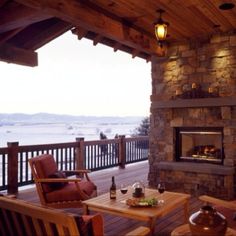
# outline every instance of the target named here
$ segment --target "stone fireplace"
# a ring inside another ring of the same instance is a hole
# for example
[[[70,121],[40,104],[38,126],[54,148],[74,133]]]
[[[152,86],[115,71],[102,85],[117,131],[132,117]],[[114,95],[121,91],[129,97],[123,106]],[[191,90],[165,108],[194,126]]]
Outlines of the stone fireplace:
[[[150,165],[149,174],[149,182],[151,186],[155,186],[157,182],[161,179],[165,181],[168,190],[184,192],[190,193],[194,195],[199,194],[205,194],[212,195],[226,199],[233,199],[235,195],[236,180],[235,176],[236,156],[236,35],[232,34],[230,35],[214,35],[206,42],[172,46],[169,50],[166,58],[152,60],[152,81],[151,114],[150,150],[149,161]],[[200,87],[201,91],[191,96],[192,92],[196,85]]]
[[[223,127],[176,127],[174,130],[174,141],[175,159],[176,161],[187,162],[202,163],[223,164],[224,157],[223,140]]]

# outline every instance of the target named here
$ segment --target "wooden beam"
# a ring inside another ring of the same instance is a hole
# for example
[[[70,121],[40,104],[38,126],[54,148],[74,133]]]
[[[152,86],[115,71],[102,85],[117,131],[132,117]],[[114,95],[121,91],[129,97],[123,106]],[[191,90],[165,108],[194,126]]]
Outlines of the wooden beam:
[[[9,0],[0,0],[0,7],[1,7]]]
[[[78,36],[78,40],[80,40],[87,35],[88,31],[80,27],[77,27],[71,30],[73,34],[77,35]]]
[[[8,44],[3,44],[1,45],[0,46],[0,60],[10,63],[13,63],[22,65],[29,66],[33,67],[38,65],[38,57],[36,52],[32,51],[30,51],[15,47]]]
[[[96,35],[94,39],[93,40],[93,45],[95,46],[100,42],[103,37],[100,35]]]
[[[11,6],[3,10],[0,9],[0,33],[2,33],[27,26],[32,24],[46,19],[51,18],[51,16],[49,15],[43,14],[43,13],[31,8],[19,4],[13,3],[12,2]]]
[[[137,56],[139,56],[137,55],[141,52],[139,51],[134,49],[132,52],[132,58],[135,58]]]
[[[150,56],[146,58],[146,61],[147,63],[151,61],[151,56]]]
[[[115,52],[123,46],[119,43],[117,41],[113,47],[114,48],[114,52]]]
[[[58,17],[75,25],[96,33],[111,39],[127,46],[133,48],[150,55],[159,55],[158,47],[155,37],[152,38],[144,34],[133,28],[123,24],[119,21],[113,19],[103,14],[92,9],[80,2],[76,0],[52,0],[48,1],[44,0],[15,0],[18,2],[27,6],[35,9],[40,10],[44,13],[54,16]]]
[[[14,41],[11,42],[15,45],[19,45],[20,49],[21,48],[32,50],[36,50],[54,39],[58,37],[72,28],[72,25],[69,23],[61,20],[57,18],[53,18],[46,21],[40,22],[31,26],[27,27],[21,34],[21,36],[16,39],[16,42]]]
[[[13,37],[25,28],[22,28],[24,27],[16,29],[3,33],[4,34],[0,34],[0,44],[4,43],[9,39]]]

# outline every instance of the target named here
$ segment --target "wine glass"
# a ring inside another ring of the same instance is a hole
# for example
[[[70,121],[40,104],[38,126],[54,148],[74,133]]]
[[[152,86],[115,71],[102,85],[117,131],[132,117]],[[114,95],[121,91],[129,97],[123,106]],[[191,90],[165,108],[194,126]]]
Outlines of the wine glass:
[[[120,189],[120,190],[122,194],[126,194],[128,190],[128,186],[125,184],[121,184]]]
[[[165,190],[165,183],[164,182],[160,182],[159,184],[158,182],[157,188],[161,196],[164,192]],[[164,201],[160,195],[160,198],[159,203],[162,204],[164,203]]]

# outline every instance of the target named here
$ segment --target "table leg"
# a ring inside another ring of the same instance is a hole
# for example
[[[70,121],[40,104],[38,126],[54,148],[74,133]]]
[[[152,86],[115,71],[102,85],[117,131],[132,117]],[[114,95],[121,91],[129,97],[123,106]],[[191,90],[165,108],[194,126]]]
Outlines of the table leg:
[[[185,223],[188,223],[189,215],[189,200],[186,200],[185,204],[184,205],[184,219]]]
[[[156,219],[156,217],[152,217],[149,222],[150,234],[153,235],[154,235],[155,231]]]
[[[88,206],[85,204],[83,204],[83,214],[85,215],[89,215],[90,213]]]

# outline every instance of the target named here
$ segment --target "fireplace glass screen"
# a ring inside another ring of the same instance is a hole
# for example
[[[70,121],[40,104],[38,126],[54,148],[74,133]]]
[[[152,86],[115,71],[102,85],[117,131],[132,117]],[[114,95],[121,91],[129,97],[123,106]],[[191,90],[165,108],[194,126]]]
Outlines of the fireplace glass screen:
[[[176,161],[186,161],[203,162],[221,164],[223,161],[223,144],[222,146],[223,128],[202,128],[176,128]]]

